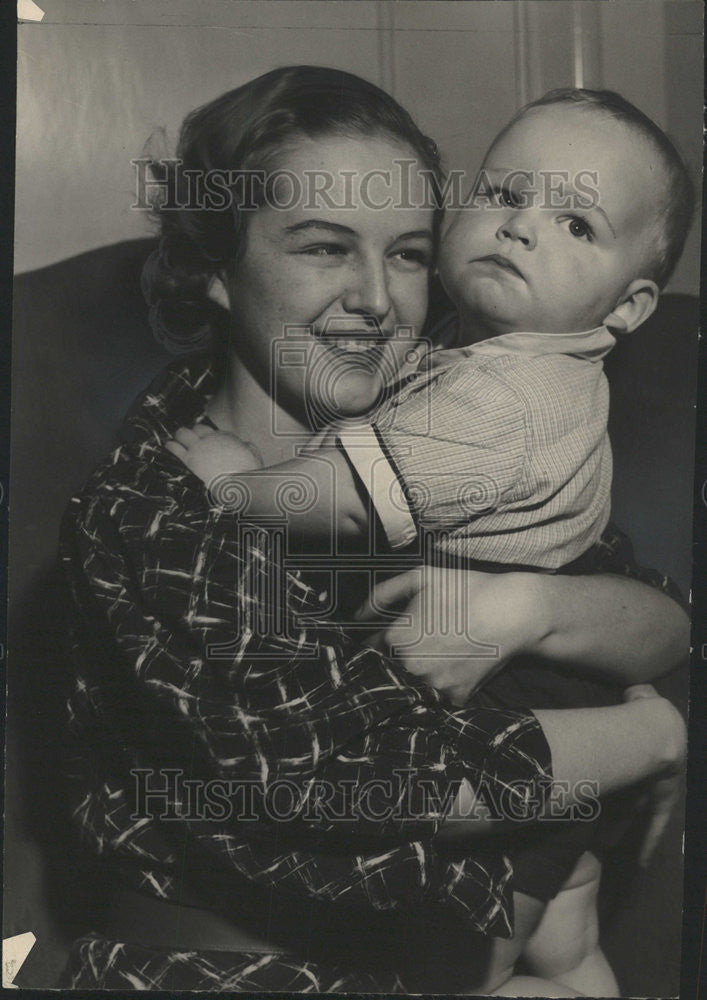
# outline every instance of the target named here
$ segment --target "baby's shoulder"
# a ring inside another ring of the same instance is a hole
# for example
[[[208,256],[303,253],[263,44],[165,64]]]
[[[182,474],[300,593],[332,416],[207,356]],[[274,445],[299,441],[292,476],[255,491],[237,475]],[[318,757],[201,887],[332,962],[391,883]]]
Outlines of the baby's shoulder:
[[[581,421],[587,413],[606,420],[609,400],[609,386],[601,364],[571,355],[557,353],[536,355],[509,352],[477,359],[476,371],[491,385],[502,386],[504,395],[512,396],[523,409],[527,417],[545,420],[561,415],[573,414]]]

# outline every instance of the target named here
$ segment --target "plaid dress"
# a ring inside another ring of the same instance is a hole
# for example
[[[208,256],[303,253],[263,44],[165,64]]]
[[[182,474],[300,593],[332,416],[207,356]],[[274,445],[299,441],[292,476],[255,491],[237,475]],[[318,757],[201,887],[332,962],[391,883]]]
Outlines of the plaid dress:
[[[433,920],[451,917],[471,933],[508,937],[512,931],[511,865],[507,856],[487,845],[462,858],[442,856],[432,842],[461,779],[529,801],[542,802],[551,780],[549,748],[532,712],[481,707],[449,712],[434,693],[374,650],[360,647],[324,613],[329,599],[318,574],[289,568],[272,579],[278,560],[273,535],[258,526],[243,534],[232,511],[214,506],[201,482],[162,446],[178,427],[200,419],[217,379],[201,356],[172,364],[136,403],[123,428],[122,442],[69,505],[62,528],[61,552],[74,602],[75,679],[69,702],[68,772],[71,806],[81,837],[121,883],[161,899],[179,901],[186,885],[194,887],[221,912],[237,914],[240,889],[258,892],[268,908],[293,903],[350,912],[352,925],[406,913]],[[407,990],[393,959],[368,969],[354,958],[313,960],[307,955],[155,952],[134,942],[114,942],[92,932],[75,942],[63,984],[73,988],[392,992]],[[194,807],[190,790],[216,788],[233,808]],[[618,563],[616,542],[610,540],[596,555],[596,570]],[[367,809],[351,808],[351,790],[368,789]]]

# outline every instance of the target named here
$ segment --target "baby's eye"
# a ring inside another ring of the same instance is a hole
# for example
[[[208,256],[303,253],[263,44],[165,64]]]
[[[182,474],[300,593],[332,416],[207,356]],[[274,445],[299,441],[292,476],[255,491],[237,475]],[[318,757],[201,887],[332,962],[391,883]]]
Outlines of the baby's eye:
[[[588,222],[583,218],[578,216],[574,216],[567,220],[569,223],[568,229],[572,236],[578,239],[586,239],[591,242],[594,234],[592,229]]]
[[[515,208],[520,207],[520,202],[516,195],[508,188],[502,187],[494,189],[493,193],[497,204],[502,207]]]

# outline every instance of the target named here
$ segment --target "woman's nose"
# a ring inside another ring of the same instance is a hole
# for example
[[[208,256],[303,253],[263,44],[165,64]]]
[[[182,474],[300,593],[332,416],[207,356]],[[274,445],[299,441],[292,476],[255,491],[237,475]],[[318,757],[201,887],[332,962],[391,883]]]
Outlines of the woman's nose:
[[[501,241],[507,239],[520,243],[527,249],[531,250],[535,248],[537,241],[536,228],[528,212],[524,211],[514,211],[499,227],[496,233],[497,238]]]
[[[342,301],[345,311],[350,312],[367,314],[381,320],[387,315],[391,307],[391,301],[388,283],[388,278],[384,266],[370,263],[359,266],[351,276],[349,284]]]

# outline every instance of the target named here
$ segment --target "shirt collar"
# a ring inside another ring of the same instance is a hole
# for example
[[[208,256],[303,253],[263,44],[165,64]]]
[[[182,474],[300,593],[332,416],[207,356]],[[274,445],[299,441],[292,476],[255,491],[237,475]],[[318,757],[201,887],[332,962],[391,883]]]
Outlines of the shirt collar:
[[[512,332],[473,344],[461,349],[466,353],[491,357],[510,353],[537,356],[548,354],[563,354],[594,362],[601,361],[616,344],[616,339],[606,326],[602,325],[587,331],[568,333]]]

